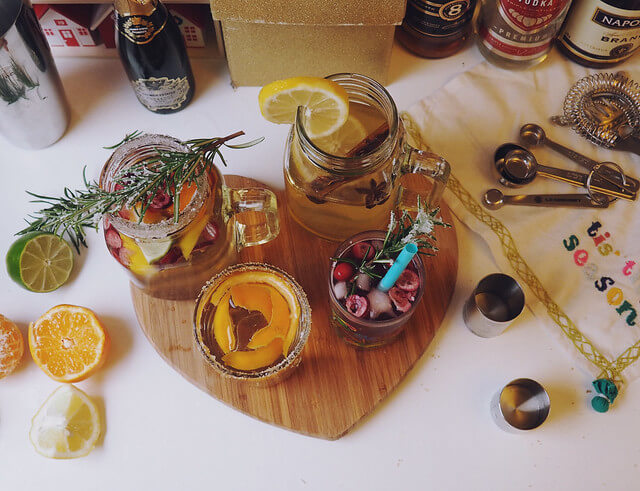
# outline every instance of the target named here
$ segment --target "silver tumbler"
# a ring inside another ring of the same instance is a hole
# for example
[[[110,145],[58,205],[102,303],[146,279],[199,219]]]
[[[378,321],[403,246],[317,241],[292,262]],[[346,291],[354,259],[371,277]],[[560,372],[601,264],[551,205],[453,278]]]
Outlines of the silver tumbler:
[[[0,0],[0,132],[13,144],[27,148],[43,148],[56,142],[65,132],[69,122],[70,114],[69,108],[60,79],[51,52],[32,7],[21,0]]]

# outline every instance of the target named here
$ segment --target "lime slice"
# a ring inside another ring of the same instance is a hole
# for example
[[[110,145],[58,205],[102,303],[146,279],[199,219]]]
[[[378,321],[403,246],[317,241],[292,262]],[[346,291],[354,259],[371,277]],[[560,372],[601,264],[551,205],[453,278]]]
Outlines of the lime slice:
[[[73,253],[69,244],[57,235],[43,232],[33,232],[23,236],[12,244],[7,253],[6,260],[7,270],[11,278],[17,283],[29,290],[36,292],[50,292],[62,286],[68,279],[73,267]]]
[[[155,240],[148,242],[140,242],[136,241],[137,244],[148,263],[151,264],[159,260],[167,254],[170,249],[173,242],[170,238],[166,240]]]

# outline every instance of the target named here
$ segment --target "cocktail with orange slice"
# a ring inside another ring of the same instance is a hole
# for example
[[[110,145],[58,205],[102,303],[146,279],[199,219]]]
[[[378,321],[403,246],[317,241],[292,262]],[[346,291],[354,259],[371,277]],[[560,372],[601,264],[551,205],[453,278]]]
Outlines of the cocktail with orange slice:
[[[225,187],[223,177],[217,167],[212,167],[210,172],[202,173],[193,183],[185,183],[181,189],[167,192],[160,188],[145,208],[141,203],[131,203],[116,212],[106,214],[103,223],[106,243],[111,255],[130,272],[134,283],[152,296],[163,298],[194,298],[207,279],[214,273],[235,262],[239,248],[266,242],[276,237],[279,230],[276,197],[271,191],[261,188],[232,190]],[[151,165],[160,152],[186,152],[189,148],[177,139],[161,135],[144,135],[119,146],[103,168],[99,186],[108,191],[115,191],[120,186],[126,186],[127,169],[147,162]],[[236,213],[251,209],[254,220],[251,226],[237,222]]]
[[[283,379],[301,361],[301,353],[310,331],[311,312],[305,293],[295,280],[285,272],[270,265],[255,263],[247,263],[229,267],[206,284],[197,300],[194,319],[194,329],[196,341],[206,360],[223,376],[262,383],[274,383]]]

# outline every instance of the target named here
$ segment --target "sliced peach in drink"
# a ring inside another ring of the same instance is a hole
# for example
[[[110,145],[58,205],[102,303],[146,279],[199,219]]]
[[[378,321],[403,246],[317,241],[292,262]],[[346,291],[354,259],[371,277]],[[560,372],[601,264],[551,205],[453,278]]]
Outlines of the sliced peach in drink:
[[[227,292],[236,285],[251,283],[262,285],[278,293],[286,305],[286,312],[284,307],[279,308],[275,305],[280,299],[274,296],[271,300],[272,306],[271,323],[281,326],[281,322],[276,319],[286,317],[286,327],[278,328],[279,337],[270,331],[261,334],[262,329],[256,333],[254,337],[260,333],[259,337],[250,341],[248,347],[262,345],[270,339],[283,339],[283,353],[286,357],[297,334],[301,311],[295,292],[286,281],[275,274],[261,271],[245,271],[228,277],[220,283],[211,296],[212,305],[218,305]],[[284,313],[279,315],[276,311]],[[270,325],[263,328],[269,329]]]
[[[290,312],[288,304],[282,295],[274,289],[270,287],[270,301],[272,305],[272,313],[270,323],[265,327],[256,332],[249,343],[247,348],[254,349],[268,345],[277,337],[284,339],[286,337],[291,325],[290,318]],[[297,323],[294,329],[297,330]],[[286,351],[284,354],[286,357]]]
[[[126,256],[127,258],[126,266],[134,273],[139,275],[146,276],[154,271],[154,267],[148,262],[140,248],[133,239],[123,234],[119,234],[122,240],[122,245],[120,257]],[[126,249],[126,254],[122,253],[122,249]]]
[[[234,331],[229,312],[229,305],[230,293],[227,293],[219,304],[215,312],[213,323],[214,327],[214,336],[218,345],[225,354],[230,352],[235,348],[236,342]]]
[[[194,182],[190,184],[183,184],[180,190],[179,197],[179,212],[181,212],[190,204],[197,189],[197,184]]]
[[[266,346],[250,351],[235,351],[225,354],[222,358],[223,362],[227,365],[238,370],[247,371],[255,370],[272,365],[282,356],[282,351],[283,343],[281,338],[276,338]]]
[[[182,251],[184,257],[187,261],[189,259],[198,240],[202,232],[208,223],[209,217],[205,208],[203,207],[198,217],[192,222],[178,242],[179,247]]]
[[[245,308],[250,311],[252,310],[261,312],[269,324],[272,316],[272,301],[269,287],[254,283],[245,283],[243,284],[235,285],[230,289],[232,301],[236,306]]]

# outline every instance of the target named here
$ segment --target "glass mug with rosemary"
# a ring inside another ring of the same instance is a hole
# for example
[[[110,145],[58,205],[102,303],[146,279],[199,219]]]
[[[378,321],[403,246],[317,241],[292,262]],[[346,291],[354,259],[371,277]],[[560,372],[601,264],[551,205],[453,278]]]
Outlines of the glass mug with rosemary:
[[[241,248],[268,242],[277,236],[279,229],[276,197],[271,191],[262,188],[232,189],[225,187],[222,174],[216,166],[196,166],[185,172],[193,172],[192,177],[181,174],[177,176],[170,170],[193,154],[189,146],[171,137],[160,135],[143,135],[128,141],[118,147],[104,166],[100,179],[100,187],[107,192],[123,192],[141,187],[131,176],[156,174],[155,180],[143,180],[142,187],[157,185],[139,200],[133,199],[115,211],[104,214],[103,225],[106,244],[113,257],[128,270],[134,283],[151,296],[163,298],[195,298],[203,284],[215,273],[234,263]],[[241,222],[238,215],[243,212],[251,212],[252,218],[250,224]]]
[[[418,174],[425,177],[420,194],[430,207],[436,207],[446,185],[450,171],[449,164],[439,156],[412,147],[407,143],[404,128],[393,99],[382,85],[363,75],[345,73],[330,76],[326,78],[340,85],[348,95],[349,116],[343,126],[330,135],[312,139],[307,128],[311,122],[307,119],[318,117],[300,106],[286,145],[284,168],[286,196],[290,213],[297,222],[312,233],[331,240],[343,240],[360,230],[381,229],[386,225],[390,212],[400,203],[400,177],[406,174]]]
[[[433,256],[438,249],[432,243],[435,239],[433,232],[435,226],[450,227],[437,217],[438,209],[431,211],[426,207],[421,207],[418,200],[418,213],[413,219],[405,209],[397,220],[392,212],[387,231],[367,231],[356,234],[343,242],[337,249],[331,259],[328,278],[329,296],[331,311],[330,323],[339,336],[347,343],[361,348],[372,348],[392,342],[403,330],[415,311],[425,292],[426,281],[423,263],[420,256]]]

